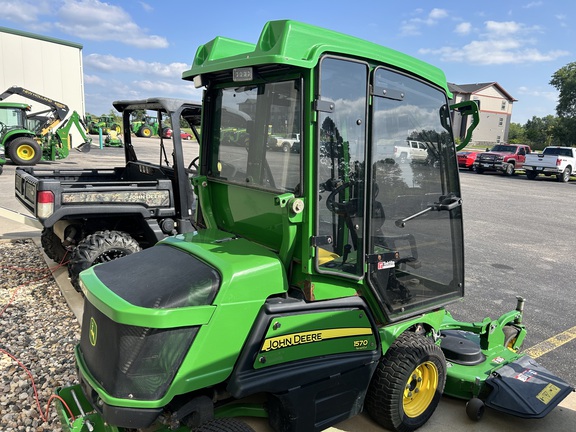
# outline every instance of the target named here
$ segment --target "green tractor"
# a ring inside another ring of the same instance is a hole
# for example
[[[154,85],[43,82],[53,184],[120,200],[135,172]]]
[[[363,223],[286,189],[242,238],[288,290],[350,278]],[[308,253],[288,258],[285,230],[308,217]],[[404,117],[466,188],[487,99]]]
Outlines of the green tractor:
[[[160,133],[162,133],[162,137],[167,137],[165,131],[170,128],[161,125],[161,123],[157,117],[145,115],[139,120],[133,120],[130,124],[132,132],[138,137],[149,138],[153,136],[160,136]]]
[[[121,133],[121,127],[119,123],[116,118],[112,115],[103,115],[97,118],[94,118],[90,115],[86,115],[86,123],[88,130],[90,134],[99,134],[100,132],[105,135],[109,135],[110,131],[114,131],[117,135]]]
[[[14,164],[23,166],[34,165],[43,159],[52,161],[67,157],[72,146],[70,131],[74,126],[83,139],[83,143],[75,147],[82,151],[89,151],[91,140],[86,134],[85,128],[76,110],[67,118],[50,129],[41,127],[47,120],[41,116],[27,115],[31,105],[23,103],[0,102],[0,144],[6,153],[1,155],[0,159],[8,156]]]
[[[198,200],[195,231],[169,237],[147,250],[85,270],[80,276],[84,305],[81,340],[74,351],[80,384],[58,391],[71,410],[60,407],[61,420],[71,431],[247,431],[252,429],[234,417],[265,417],[275,431],[321,431],[364,410],[384,428],[397,431],[414,431],[431,417],[443,393],[469,400],[469,416],[479,418],[485,405],[523,417],[543,417],[573,389],[519,352],[527,331],[522,322],[524,301],[519,299],[515,308],[497,319],[473,323],[455,321],[444,307],[464,296],[464,255],[462,205],[456,153],[451,126],[452,116],[478,116],[474,102],[461,104],[451,113],[446,78],[439,69],[398,52],[342,34],[293,21],[267,22],[256,45],[220,37],[200,47],[184,78],[204,88],[200,157],[194,164],[199,173],[192,180]],[[427,161],[401,164],[381,156],[395,141],[411,138],[427,144]],[[300,153],[266,152],[269,126],[301,134]],[[246,142],[239,146],[222,145],[231,130],[246,131]],[[510,377],[517,371],[531,371],[529,385]]]

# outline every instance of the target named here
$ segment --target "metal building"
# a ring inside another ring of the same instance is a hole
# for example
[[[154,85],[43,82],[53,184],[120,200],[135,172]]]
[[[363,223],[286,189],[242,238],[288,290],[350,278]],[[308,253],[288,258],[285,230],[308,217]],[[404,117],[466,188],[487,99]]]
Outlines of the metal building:
[[[85,113],[84,84],[83,78],[82,45],[75,43],[2,27],[0,27],[0,93],[12,86],[18,86],[65,104],[69,106],[70,112],[77,111],[83,119]],[[43,105],[13,95],[8,101],[31,103],[34,112],[46,109]]]

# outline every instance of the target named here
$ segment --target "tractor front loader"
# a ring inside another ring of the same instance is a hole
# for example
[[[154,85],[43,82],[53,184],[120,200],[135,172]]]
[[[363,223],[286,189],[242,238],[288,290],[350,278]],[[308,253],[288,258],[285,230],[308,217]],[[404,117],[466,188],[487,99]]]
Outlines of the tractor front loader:
[[[267,22],[256,45],[220,37],[199,47],[190,69],[182,76],[204,90],[198,173],[192,180],[198,200],[195,231],[168,237],[149,249],[83,271],[79,281],[85,297],[81,340],[75,351],[79,385],[59,390],[72,412],[62,409],[62,421],[74,432],[86,430],[88,422],[97,431],[162,430],[251,431],[234,417],[249,416],[266,417],[273,431],[320,431],[365,410],[382,428],[405,432],[420,428],[432,416],[443,393],[471,400],[470,414],[478,419],[485,405],[524,417],[543,417],[573,389],[518,352],[527,331],[522,322],[523,301],[502,317],[472,324],[454,320],[444,307],[464,296],[464,250],[461,195],[446,78],[439,69],[395,51],[356,38],[293,21]],[[425,143],[429,157],[401,164],[385,156],[389,147],[407,139]],[[267,152],[270,129],[300,136],[300,152]],[[519,390],[510,370],[524,375],[531,391]],[[244,132],[243,145],[231,145],[227,137],[232,130]],[[457,108],[462,115],[477,115],[475,102]]]
[[[70,149],[74,147],[82,151],[89,151],[91,139],[86,135],[86,128],[77,112],[73,111],[69,116],[69,106],[21,87],[12,86],[0,95],[0,100],[16,95],[39,103],[49,108],[31,113],[31,105],[24,103],[0,102],[0,145],[4,146],[7,155],[15,165],[34,165],[42,159],[49,160],[61,159],[67,157]],[[71,131],[74,126],[84,141],[77,146],[72,146]]]

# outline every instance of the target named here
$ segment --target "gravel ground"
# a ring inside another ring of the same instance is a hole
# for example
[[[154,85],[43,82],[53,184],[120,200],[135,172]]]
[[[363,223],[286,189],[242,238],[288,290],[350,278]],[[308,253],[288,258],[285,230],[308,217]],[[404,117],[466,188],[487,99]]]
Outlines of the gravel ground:
[[[76,382],[73,351],[80,338],[80,327],[73,314],[68,307],[42,255],[40,248],[30,239],[16,240],[0,240],[0,355],[0,431],[51,431],[58,432],[62,430],[53,401],[49,409],[47,418],[45,422],[46,404],[57,387],[70,385]],[[29,375],[10,355],[14,357],[27,368],[34,379],[43,413],[41,414],[34,396],[34,389]]]

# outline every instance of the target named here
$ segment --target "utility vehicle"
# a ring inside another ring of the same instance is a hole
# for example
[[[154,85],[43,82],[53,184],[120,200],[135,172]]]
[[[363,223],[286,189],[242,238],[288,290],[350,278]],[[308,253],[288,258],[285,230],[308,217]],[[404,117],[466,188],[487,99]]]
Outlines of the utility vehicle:
[[[116,167],[97,167],[66,169],[59,168],[17,167],[15,175],[15,196],[43,225],[41,240],[45,253],[56,262],[67,261],[72,284],[79,290],[78,273],[94,264],[108,261],[152,246],[157,242],[167,236],[194,230],[192,212],[194,198],[189,176],[195,173],[194,168],[187,169],[198,153],[196,144],[186,142],[185,149],[178,132],[172,139],[163,139],[140,146],[133,144],[129,124],[132,112],[143,109],[155,111],[158,116],[169,115],[179,124],[181,118],[186,119],[199,139],[195,127],[199,125],[201,108],[200,104],[176,99],[164,98],[151,98],[144,100],[116,101],[113,106],[123,114],[125,165]],[[152,147],[154,151],[149,151],[147,159],[146,147]]]
[[[472,417],[480,417],[484,403],[511,413],[504,392],[509,382],[491,373],[506,368],[523,371],[535,394],[525,397],[539,409],[524,415],[538,416],[554,407],[572,388],[546,374],[532,360],[517,353],[526,333],[522,320],[523,300],[501,318],[474,323],[457,322],[443,307],[464,295],[462,205],[446,78],[440,70],[406,55],[359,39],[293,21],[267,22],[256,45],[219,37],[198,48],[191,68],[182,75],[204,89],[199,174],[192,179],[199,202],[196,215],[197,231],[172,236],[143,251],[81,272],[80,281],[85,298],[81,340],[75,352],[80,384],[59,390],[75,417],[61,410],[63,421],[75,432],[89,424],[97,431],[140,430],[252,430],[231,417],[264,416],[275,431],[320,431],[364,410],[386,429],[409,432],[423,425],[433,413],[443,392],[475,401],[469,405]],[[376,157],[380,143],[411,139],[426,143],[432,162],[424,164],[401,164]],[[301,135],[301,153],[266,152],[269,131],[278,128]],[[222,145],[221,138],[231,130],[244,131],[247,140],[243,146]],[[475,103],[460,103],[458,115],[477,115]]]

